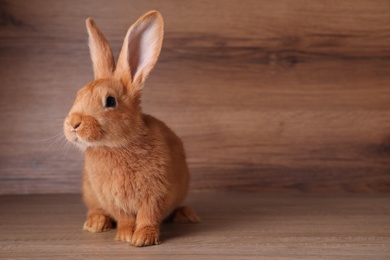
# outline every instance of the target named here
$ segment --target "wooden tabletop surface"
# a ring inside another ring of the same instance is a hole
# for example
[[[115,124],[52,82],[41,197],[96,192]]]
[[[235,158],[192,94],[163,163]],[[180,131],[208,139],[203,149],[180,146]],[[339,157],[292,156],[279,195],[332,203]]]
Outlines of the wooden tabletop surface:
[[[317,195],[313,196],[295,195],[273,195],[230,193],[195,193],[190,196],[187,203],[194,207],[203,220],[201,224],[176,224],[168,223],[162,225],[162,245],[143,248],[136,248],[114,240],[115,230],[98,234],[82,232],[85,210],[79,195],[18,195],[0,196],[0,258],[25,259],[184,259],[360,259],[390,259],[390,195]]]

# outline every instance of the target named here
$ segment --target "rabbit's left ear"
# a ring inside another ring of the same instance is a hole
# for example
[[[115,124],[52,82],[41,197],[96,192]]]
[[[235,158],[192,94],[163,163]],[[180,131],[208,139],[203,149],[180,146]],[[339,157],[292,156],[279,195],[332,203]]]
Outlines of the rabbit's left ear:
[[[91,17],[86,20],[87,29],[89,36],[89,41],[90,53],[93,65],[95,79],[106,78],[112,76],[115,69],[115,65],[113,56],[112,51],[105,37]]]
[[[157,61],[161,49],[163,38],[163,20],[160,13],[156,11],[152,11],[147,13],[137,20],[129,29],[125,37],[124,41],[118,60],[117,67],[115,71],[115,76],[121,80],[123,84],[128,86],[130,85],[137,89],[142,88],[143,84]]]

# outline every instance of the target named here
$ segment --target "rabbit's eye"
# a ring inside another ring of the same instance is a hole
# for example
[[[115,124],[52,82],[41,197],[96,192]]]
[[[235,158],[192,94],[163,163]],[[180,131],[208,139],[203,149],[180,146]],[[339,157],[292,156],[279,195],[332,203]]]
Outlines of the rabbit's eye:
[[[116,101],[114,97],[110,96],[109,95],[106,99],[105,106],[105,108],[111,108],[116,106]]]

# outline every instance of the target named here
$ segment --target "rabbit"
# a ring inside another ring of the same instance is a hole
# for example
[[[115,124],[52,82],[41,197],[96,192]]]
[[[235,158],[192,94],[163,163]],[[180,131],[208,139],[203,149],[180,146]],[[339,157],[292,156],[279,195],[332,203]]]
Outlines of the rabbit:
[[[67,139],[84,152],[84,166],[82,184],[83,199],[88,211],[83,230],[91,232],[101,232],[109,230],[116,224],[117,231],[114,239],[130,243],[135,246],[145,246],[160,244],[160,223],[169,217],[173,222],[181,222],[196,223],[201,221],[192,208],[181,205],[186,197],[189,189],[189,173],[184,148],[181,140],[165,123],[147,114],[143,114],[140,104],[144,83],[157,61],[162,46],[163,36],[163,18],[158,11],[150,11],[138,19],[127,31],[116,65],[108,42],[91,17],[86,20],[91,58],[93,63],[94,79],[79,90],[72,108],[64,121],[64,133]]]

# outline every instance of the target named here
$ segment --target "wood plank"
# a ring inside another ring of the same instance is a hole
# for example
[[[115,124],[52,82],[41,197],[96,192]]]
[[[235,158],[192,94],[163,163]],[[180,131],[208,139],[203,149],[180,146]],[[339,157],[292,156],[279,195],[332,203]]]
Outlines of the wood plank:
[[[117,54],[126,29],[140,15],[150,9],[158,9],[164,14],[166,34],[161,59],[146,85],[143,101],[144,110],[166,121],[184,140],[193,177],[192,190],[232,190],[265,192],[390,192],[390,91],[388,84],[390,77],[390,5],[388,1],[359,1],[349,2],[331,1],[311,2],[303,1],[243,1],[239,3],[228,1],[194,1],[179,5],[176,0],[139,2],[117,1],[106,6],[103,2],[87,1],[82,4],[77,1],[2,0],[0,4],[0,121],[0,194],[15,193],[36,193],[79,192],[82,163],[81,155],[66,144],[61,136],[63,119],[71,105],[77,89],[93,78],[83,20],[92,15],[107,36]]]
[[[203,220],[201,224],[163,224],[162,229],[162,245],[144,248],[135,248],[114,240],[115,230],[97,234],[88,233],[81,230],[86,210],[80,201],[80,195],[38,195],[0,196],[0,222],[2,231],[0,235],[0,258],[15,259],[72,259],[76,258],[89,259],[125,258],[192,259],[324,259],[386,259],[390,257],[390,199],[388,195],[365,196],[361,195],[315,196],[286,196],[227,193],[196,193],[191,196],[188,203],[194,207]]]

